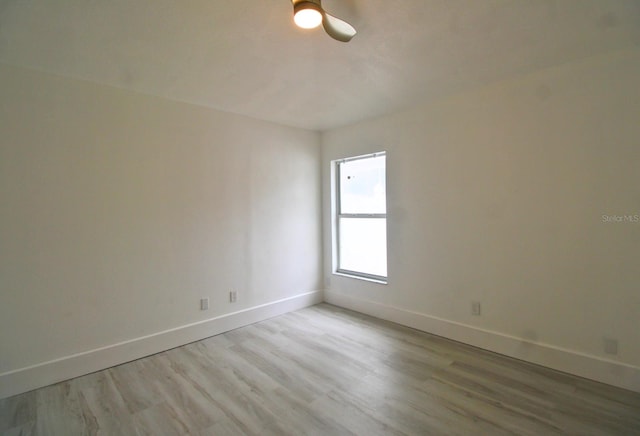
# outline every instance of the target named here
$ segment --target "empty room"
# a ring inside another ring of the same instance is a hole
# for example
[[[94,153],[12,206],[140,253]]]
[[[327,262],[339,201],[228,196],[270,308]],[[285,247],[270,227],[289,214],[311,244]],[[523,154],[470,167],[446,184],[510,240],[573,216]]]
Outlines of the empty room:
[[[640,435],[640,2],[636,0],[141,0],[0,0],[0,435]]]

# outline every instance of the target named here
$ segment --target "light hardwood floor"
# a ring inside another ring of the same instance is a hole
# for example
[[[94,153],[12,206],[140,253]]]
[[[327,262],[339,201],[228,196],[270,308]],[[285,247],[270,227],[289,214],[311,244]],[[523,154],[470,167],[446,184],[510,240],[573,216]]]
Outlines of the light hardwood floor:
[[[0,434],[80,435],[85,434],[127,435],[203,434],[212,435],[343,435],[348,434],[367,435],[491,435],[514,434],[537,435],[571,434],[576,435],[640,435],[640,395],[521,362],[329,305],[321,304],[126,364],[0,401]]]

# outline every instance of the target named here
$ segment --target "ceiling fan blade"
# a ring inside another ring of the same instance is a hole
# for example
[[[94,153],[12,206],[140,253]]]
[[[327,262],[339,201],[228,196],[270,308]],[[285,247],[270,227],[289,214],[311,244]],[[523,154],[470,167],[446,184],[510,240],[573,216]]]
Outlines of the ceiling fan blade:
[[[349,42],[357,33],[354,27],[348,23],[323,11],[323,19],[322,23],[325,30],[328,35],[337,40],[343,42]]]

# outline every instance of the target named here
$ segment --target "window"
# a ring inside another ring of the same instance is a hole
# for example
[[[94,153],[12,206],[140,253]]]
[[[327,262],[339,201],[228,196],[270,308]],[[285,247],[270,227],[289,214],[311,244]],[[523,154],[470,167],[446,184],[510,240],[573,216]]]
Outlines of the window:
[[[336,272],[358,277],[386,282],[387,276],[386,204],[386,159],[385,152],[335,161],[335,224],[336,228],[335,237],[336,245],[335,256]]]

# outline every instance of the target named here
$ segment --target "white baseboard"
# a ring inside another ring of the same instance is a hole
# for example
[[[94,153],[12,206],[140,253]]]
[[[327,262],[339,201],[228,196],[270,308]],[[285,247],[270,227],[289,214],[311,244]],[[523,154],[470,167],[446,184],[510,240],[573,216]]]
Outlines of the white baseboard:
[[[325,302],[423,331],[494,352],[564,372],[637,392],[640,392],[640,367],[638,367],[592,355],[528,340],[451,321],[412,311],[325,290]]]
[[[323,292],[313,291],[276,301],[160,332],[107,346],[68,356],[0,374],[0,399],[121,364],[241,327],[292,311],[323,302]]]

